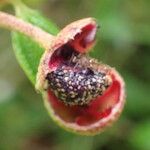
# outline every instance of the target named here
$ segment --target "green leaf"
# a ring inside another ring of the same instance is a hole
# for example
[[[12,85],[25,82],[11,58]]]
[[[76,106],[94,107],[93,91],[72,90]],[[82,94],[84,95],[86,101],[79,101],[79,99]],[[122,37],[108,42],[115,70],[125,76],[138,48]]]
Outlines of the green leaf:
[[[15,32],[13,32],[12,35],[12,42],[14,51],[18,61],[20,65],[23,69],[30,80],[33,84],[35,84],[36,76],[39,63],[41,57],[44,51],[44,49],[38,45],[38,44],[28,37],[22,34]],[[28,8],[24,5],[23,4],[19,4],[16,8],[15,6],[16,11],[16,15],[24,20],[33,24],[52,34],[56,34],[58,31],[58,29],[55,24],[52,23],[52,21],[50,21],[45,18],[38,12],[34,10],[32,10]]]

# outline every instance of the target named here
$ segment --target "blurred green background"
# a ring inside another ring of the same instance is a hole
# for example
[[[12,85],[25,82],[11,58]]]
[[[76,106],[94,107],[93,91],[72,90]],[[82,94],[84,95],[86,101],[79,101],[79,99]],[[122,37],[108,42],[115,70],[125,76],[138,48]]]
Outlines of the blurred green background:
[[[92,56],[110,65],[120,71],[126,82],[127,94],[127,100],[125,108],[119,121],[110,128],[101,134],[93,137],[83,137],[69,133],[60,128],[50,119],[44,106],[41,96],[37,94],[18,64],[12,50],[10,32],[0,29],[0,150],[84,150],[150,150],[150,49],[150,18],[149,14],[150,0],[64,0],[25,0],[23,1],[31,7],[39,10],[46,16],[56,22],[57,25],[61,28],[73,21],[82,18],[91,16],[96,18],[101,27],[98,36],[97,45],[91,53]],[[6,6],[2,10],[12,12],[12,8],[10,6]]]

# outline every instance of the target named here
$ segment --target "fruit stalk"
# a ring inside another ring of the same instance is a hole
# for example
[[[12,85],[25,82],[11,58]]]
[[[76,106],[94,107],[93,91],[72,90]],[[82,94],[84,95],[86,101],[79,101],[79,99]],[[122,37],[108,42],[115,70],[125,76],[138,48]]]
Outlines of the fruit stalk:
[[[51,42],[54,37],[54,36],[33,25],[24,21],[21,19],[7,13],[3,12],[0,11],[0,27],[1,27],[11,30],[19,32],[29,37],[39,44],[45,49],[48,49],[50,46]]]

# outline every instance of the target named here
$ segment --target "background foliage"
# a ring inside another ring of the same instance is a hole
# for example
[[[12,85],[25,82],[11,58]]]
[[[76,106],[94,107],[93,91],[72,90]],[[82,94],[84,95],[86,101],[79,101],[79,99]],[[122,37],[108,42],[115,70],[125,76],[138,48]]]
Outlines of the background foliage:
[[[123,114],[118,122],[111,128],[101,134],[94,137],[84,137],[71,134],[61,129],[51,121],[43,105],[42,97],[36,93],[33,87],[19,66],[13,53],[10,38],[10,32],[0,29],[0,150],[35,150],[33,149],[40,150],[85,150],[127,150],[149,150],[150,148],[150,95],[149,88],[150,90],[150,49],[150,34],[149,5],[149,0],[91,0],[93,1],[85,0],[24,0],[30,7],[38,9],[46,16],[56,22],[60,28],[61,28],[72,21],[82,18],[91,16],[97,18],[98,21],[101,27],[98,36],[97,44],[94,51],[91,52],[91,55],[108,64],[115,67],[120,71],[126,82],[127,90],[127,102]],[[12,12],[12,8],[9,6],[3,8],[4,11]]]

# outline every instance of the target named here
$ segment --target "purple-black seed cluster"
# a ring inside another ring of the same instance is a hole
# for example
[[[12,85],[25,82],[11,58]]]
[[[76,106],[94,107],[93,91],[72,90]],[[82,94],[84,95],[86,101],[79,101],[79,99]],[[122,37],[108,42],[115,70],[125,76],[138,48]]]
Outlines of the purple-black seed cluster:
[[[64,65],[60,67],[59,67],[54,71],[48,74],[46,79],[48,80],[49,86],[59,100],[63,102],[67,105],[87,105],[91,101],[98,96],[103,94],[103,92],[107,89],[110,84],[110,80],[108,76],[104,73],[99,72],[95,72],[92,70],[88,68],[84,68],[76,67],[78,68],[73,68],[69,66]]]

